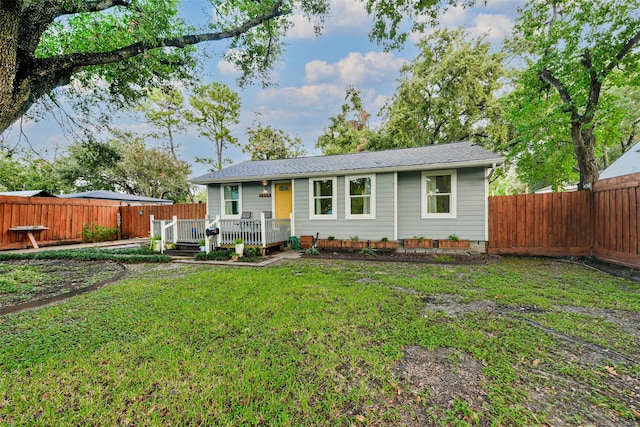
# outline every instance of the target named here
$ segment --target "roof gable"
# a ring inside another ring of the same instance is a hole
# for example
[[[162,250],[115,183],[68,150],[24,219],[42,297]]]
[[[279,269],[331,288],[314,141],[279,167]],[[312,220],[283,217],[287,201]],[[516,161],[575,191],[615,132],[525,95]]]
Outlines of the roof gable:
[[[333,174],[362,173],[366,172],[435,169],[445,167],[470,167],[504,163],[502,157],[470,142],[463,141],[454,143],[433,145],[420,147],[335,155],[273,160],[253,161],[247,161],[192,179],[192,183],[203,184],[222,182],[243,181],[267,179],[271,180],[288,177],[300,177]]]

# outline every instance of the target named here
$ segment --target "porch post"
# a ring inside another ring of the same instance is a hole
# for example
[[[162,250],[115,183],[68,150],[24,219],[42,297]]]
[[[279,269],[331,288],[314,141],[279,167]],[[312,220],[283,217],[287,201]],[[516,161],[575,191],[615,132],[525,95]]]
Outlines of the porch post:
[[[165,226],[166,220],[161,220],[160,225],[161,232],[160,233],[161,240],[160,241],[160,252],[164,254],[164,248],[166,240],[166,231]]]
[[[266,217],[264,212],[261,212],[261,237],[263,249],[263,254],[266,249],[267,244],[266,225]]]
[[[173,231],[173,243],[177,243],[178,239],[178,234],[177,217],[175,214],[172,218],[173,227],[172,225]]]
[[[154,216],[152,213],[150,216],[150,237],[153,237],[154,235],[154,229],[153,225],[154,221]]]

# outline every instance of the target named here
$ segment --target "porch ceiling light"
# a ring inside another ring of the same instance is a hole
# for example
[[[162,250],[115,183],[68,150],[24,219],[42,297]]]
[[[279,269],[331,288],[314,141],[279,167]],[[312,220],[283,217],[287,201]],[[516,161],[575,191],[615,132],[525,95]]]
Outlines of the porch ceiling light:
[[[268,180],[264,179],[266,180],[262,180],[262,184],[263,188],[262,192],[259,195],[259,197],[271,197],[271,194],[268,189],[268,184],[269,184]]]

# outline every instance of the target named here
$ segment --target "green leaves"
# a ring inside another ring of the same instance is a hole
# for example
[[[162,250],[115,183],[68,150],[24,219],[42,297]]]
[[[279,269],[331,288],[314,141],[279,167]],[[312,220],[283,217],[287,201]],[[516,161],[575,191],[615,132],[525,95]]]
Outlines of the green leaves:
[[[559,184],[563,181],[575,181],[578,176],[583,186],[598,178],[598,169],[603,165],[595,158],[606,151],[619,138],[612,138],[624,119],[616,110],[608,88],[611,83],[630,87],[639,86],[638,69],[640,33],[640,0],[631,0],[623,2],[586,0],[572,1],[559,0],[554,2],[529,2],[522,10],[514,30],[514,35],[507,46],[508,52],[527,64],[515,81],[516,90],[506,98],[507,117],[514,125],[515,137],[509,146],[508,159],[517,164],[530,179],[535,175],[545,178],[547,184]]]

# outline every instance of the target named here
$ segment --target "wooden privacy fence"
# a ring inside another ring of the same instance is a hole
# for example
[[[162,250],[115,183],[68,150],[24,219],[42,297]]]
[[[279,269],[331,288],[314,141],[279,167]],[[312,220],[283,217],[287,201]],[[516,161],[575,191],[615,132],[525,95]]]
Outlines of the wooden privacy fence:
[[[83,226],[97,224],[106,227],[118,227],[119,202],[99,200],[35,197],[0,196],[0,249],[17,249],[31,246],[25,233],[12,231],[9,229],[31,226],[42,226],[46,228],[34,233],[39,244],[73,243],[81,241]]]
[[[155,205],[135,206],[122,206],[120,211],[122,223],[121,227],[123,237],[133,238],[134,237],[149,237],[150,231],[150,215],[154,215],[154,220],[171,220],[175,215],[179,219],[205,219],[206,215],[206,204],[199,203],[197,204]]]
[[[591,256],[633,267],[640,267],[640,217],[637,212],[640,201],[640,173],[595,182],[592,191],[554,193],[489,197],[489,241],[487,245],[487,252],[497,254],[567,256]]]

